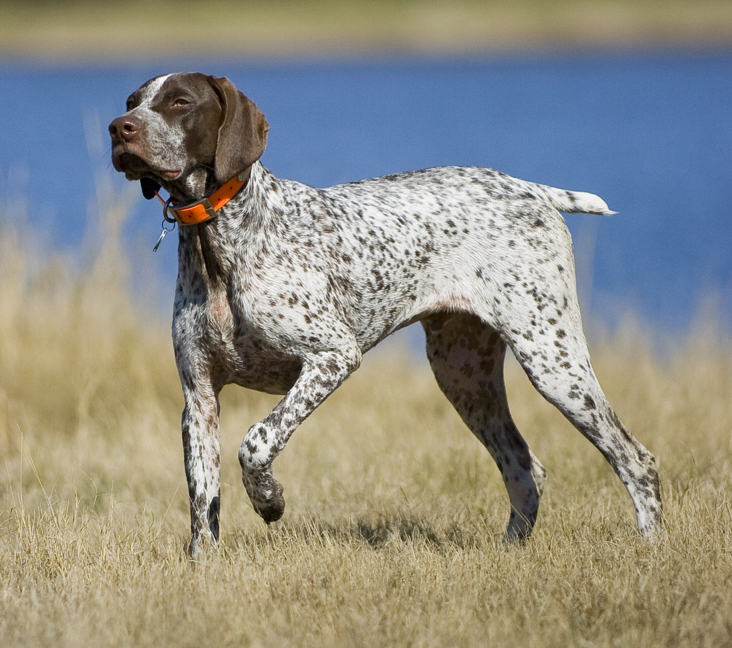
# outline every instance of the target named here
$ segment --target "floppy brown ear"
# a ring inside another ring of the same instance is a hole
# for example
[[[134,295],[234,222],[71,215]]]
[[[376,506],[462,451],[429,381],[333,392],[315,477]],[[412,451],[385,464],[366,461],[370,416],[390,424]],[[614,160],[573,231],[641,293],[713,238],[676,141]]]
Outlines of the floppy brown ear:
[[[216,177],[219,182],[224,183],[250,166],[259,159],[265,150],[269,126],[264,116],[254,103],[242,93],[237,90],[231,81],[224,77],[211,77],[209,81],[219,97],[222,105],[222,119],[218,134],[218,140],[214,165]]]

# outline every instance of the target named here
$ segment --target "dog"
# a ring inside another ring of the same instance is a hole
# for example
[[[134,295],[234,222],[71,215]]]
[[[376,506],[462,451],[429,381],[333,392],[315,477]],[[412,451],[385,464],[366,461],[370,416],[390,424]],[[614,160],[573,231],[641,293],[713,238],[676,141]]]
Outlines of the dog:
[[[599,196],[526,182],[486,168],[447,167],[408,172],[320,189],[277,178],[261,164],[269,126],[261,111],[227,79],[196,73],[176,73],[153,78],[128,97],[125,113],[110,123],[113,167],[138,182],[146,199],[167,190],[164,218],[179,223],[178,271],[172,328],[175,356],[185,401],[182,432],[191,515],[190,555],[195,558],[203,545],[218,542],[220,497],[219,392],[227,383],[285,396],[270,414],[247,431],[238,454],[243,482],[255,511],[269,524],[284,513],[283,489],[272,475],[272,464],[296,428],[359,366],[363,354],[398,329],[418,321],[424,326],[428,359],[439,386],[469,428],[490,452],[503,476],[511,507],[505,541],[525,540],[534,527],[547,473],[514,425],[507,402],[503,374],[505,347],[509,347],[533,384],[603,454],[625,486],[633,502],[640,534],[651,535],[660,527],[662,508],[655,458],[624,427],[609,404],[592,369],[578,304],[571,238],[560,212],[612,214]]]

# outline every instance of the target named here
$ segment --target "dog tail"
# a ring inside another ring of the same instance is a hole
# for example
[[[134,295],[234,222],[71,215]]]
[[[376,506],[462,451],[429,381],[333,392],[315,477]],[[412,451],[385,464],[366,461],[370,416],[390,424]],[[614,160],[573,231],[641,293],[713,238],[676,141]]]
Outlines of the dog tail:
[[[590,193],[569,191],[542,185],[541,187],[551,204],[559,211],[569,213],[582,213],[604,215],[611,215],[617,213],[610,210],[605,202],[598,196]]]

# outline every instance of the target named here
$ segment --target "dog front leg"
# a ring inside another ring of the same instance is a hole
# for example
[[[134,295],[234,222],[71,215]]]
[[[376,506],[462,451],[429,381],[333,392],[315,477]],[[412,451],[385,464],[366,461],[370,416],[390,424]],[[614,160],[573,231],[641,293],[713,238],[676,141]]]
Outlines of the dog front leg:
[[[189,494],[191,518],[191,540],[188,554],[195,559],[202,545],[208,542],[217,543],[219,535],[220,480],[220,438],[218,418],[218,403],[215,396],[197,397],[187,395],[185,408],[182,417],[182,432],[185,466]]]
[[[243,482],[255,510],[267,523],[278,520],[283,514],[285,506],[282,487],[274,478],[271,471],[272,462],[283,449],[294,430],[360,365],[361,353],[354,343],[351,353],[325,352],[315,354],[304,361],[302,370],[295,384],[283,399],[265,419],[251,427],[241,445],[238,456],[242,471]]]

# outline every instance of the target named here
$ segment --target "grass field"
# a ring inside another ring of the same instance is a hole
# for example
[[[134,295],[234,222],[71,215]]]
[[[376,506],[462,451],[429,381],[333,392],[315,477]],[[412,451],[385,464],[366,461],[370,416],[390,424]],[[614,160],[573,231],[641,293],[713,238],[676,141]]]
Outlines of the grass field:
[[[551,475],[534,537],[523,547],[504,548],[500,541],[507,519],[507,500],[497,469],[439,392],[424,363],[408,355],[398,341],[375,355],[300,429],[274,467],[289,500],[284,520],[267,528],[252,511],[240,481],[236,452],[247,427],[267,413],[275,398],[232,388],[222,398],[223,453],[222,536],[220,547],[192,565],[185,556],[189,522],[179,425],[182,402],[172,357],[168,323],[138,310],[127,288],[132,262],[123,255],[115,234],[126,213],[122,206],[100,214],[107,237],[82,267],[38,248],[0,216],[0,457],[0,635],[5,646],[260,646],[720,646],[732,643],[732,347],[730,339],[708,328],[670,346],[660,360],[649,349],[660,347],[653,331],[629,325],[610,337],[593,335],[594,367],[625,424],[659,457],[665,503],[666,532],[653,542],[637,537],[630,500],[599,454],[535,393],[513,361],[506,368],[514,418]]]

